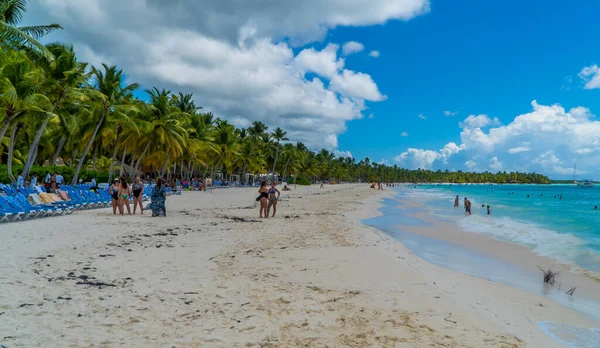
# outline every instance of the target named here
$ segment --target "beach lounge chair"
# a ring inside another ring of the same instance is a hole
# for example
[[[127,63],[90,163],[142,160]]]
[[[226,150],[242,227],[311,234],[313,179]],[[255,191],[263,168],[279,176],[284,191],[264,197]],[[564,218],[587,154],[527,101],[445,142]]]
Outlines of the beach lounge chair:
[[[16,208],[21,209],[25,211],[33,211],[38,213],[34,217],[36,218],[54,215],[55,209],[46,208],[33,205],[22,195],[20,195],[13,197],[8,197],[7,201],[11,205]]]
[[[62,215],[66,213],[70,213],[72,209],[68,207],[53,206],[52,204],[47,204],[42,201],[38,194],[32,193],[27,196],[26,201],[31,205],[35,207],[41,207],[47,211],[47,215],[51,214],[55,215]]]
[[[38,213],[37,212],[29,211],[24,211],[21,209],[16,208],[10,205],[5,199],[9,197],[10,196],[0,196],[0,208],[5,212],[7,212],[13,214],[13,219],[12,221],[22,220],[26,220],[33,216],[34,216]]]

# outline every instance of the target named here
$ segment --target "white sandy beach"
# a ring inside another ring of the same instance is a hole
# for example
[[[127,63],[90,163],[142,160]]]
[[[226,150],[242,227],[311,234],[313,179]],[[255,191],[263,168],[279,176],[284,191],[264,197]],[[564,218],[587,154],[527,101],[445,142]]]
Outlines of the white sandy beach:
[[[429,347],[561,347],[558,343],[542,332],[537,323],[545,320],[585,327],[594,326],[583,315],[547,299],[518,289],[441,268],[416,257],[400,243],[360,223],[361,219],[377,215],[377,201],[387,194],[370,190],[367,185],[336,185],[321,190],[315,186],[282,193],[277,218],[259,220],[255,189],[221,189],[210,193],[188,192],[167,199],[167,218],[152,218],[148,216],[113,216],[109,209],[76,212],[69,216],[0,225],[0,344],[9,347]]]

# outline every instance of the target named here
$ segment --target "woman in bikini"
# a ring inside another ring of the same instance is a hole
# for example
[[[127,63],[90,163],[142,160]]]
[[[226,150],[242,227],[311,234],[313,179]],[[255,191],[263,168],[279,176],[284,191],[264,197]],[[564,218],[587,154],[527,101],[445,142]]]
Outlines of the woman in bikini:
[[[116,213],[118,207],[121,215],[123,214],[122,210],[122,206],[119,206],[119,193],[121,185],[120,186],[120,181],[117,177],[113,182],[110,189],[111,199],[111,203],[113,210],[113,214],[117,214]]]
[[[135,215],[138,204],[140,208],[140,212],[143,216],[143,199],[144,185],[141,181],[141,180],[138,174],[134,179],[134,183],[132,184],[133,202],[134,205],[133,210],[133,214]]]
[[[130,204],[131,188],[127,183],[125,179],[126,178],[121,178],[121,185],[119,193],[119,207],[120,213],[122,216],[124,212],[123,205],[127,208],[128,214],[131,215]]]
[[[267,210],[267,215],[268,217],[271,207],[273,207],[273,212],[272,217],[275,217],[277,203],[280,195],[280,191],[275,187],[275,182],[272,182],[270,187],[268,191],[269,197],[268,205]]]
[[[267,209],[268,205],[268,199],[269,195],[267,187],[267,182],[263,180],[260,187],[258,191],[260,199],[260,218],[263,218],[263,211],[264,213],[264,218],[268,218],[268,213]]]

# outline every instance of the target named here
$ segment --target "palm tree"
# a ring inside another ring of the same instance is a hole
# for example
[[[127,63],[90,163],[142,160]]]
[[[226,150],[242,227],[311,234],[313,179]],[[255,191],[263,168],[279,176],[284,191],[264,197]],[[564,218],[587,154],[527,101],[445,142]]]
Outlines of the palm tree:
[[[273,171],[272,169],[273,176],[275,176],[275,172],[276,166],[278,160],[280,144],[281,141],[285,141],[289,140],[289,139],[285,137],[287,133],[288,132],[284,132],[281,128],[277,127],[271,135],[271,136],[276,142],[276,153],[273,166]]]
[[[99,131],[107,117],[115,119],[129,119],[128,113],[138,111],[135,107],[131,105],[132,92],[137,89],[139,85],[135,83],[123,87],[123,81],[122,70],[118,70],[116,66],[109,66],[102,64],[104,72],[92,67],[92,74],[94,78],[93,85],[95,90],[91,93],[92,101],[89,112],[97,122],[95,127],[81,156],[75,173],[73,176],[72,184],[76,184],[82,167],[85,162],[85,159]]]
[[[19,48],[26,48],[30,50],[38,56],[50,62],[54,60],[53,53],[37,40],[49,33],[62,28],[59,24],[42,25],[22,27],[16,27],[22,18],[27,6],[27,0],[0,0],[0,42],[5,46]]]
[[[226,169],[230,169],[237,156],[239,156],[240,145],[236,136],[234,127],[226,122],[221,122],[216,129],[214,137],[214,144],[216,149],[215,158],[216,163],[213,170],[212,178],[214,178],[215,172],[221,169],[222,164]]]
[[[0,115],[3,119],[2,126],[0,130],[0,140],[2,140],[12,122],[13,126],[11,132],[11,136],[9,142],[9,164],[12,164],[12,154],[14,145],[14,141],[18,127],[16,121],[27,113],[48,114],[51,104],[48,98],[39,91],[39,86],[44,82],[44,75],[42,71],[34,66],[28,58],[23,52],[13,51],[6,53],[0,52],[0,56],[2,63],[0,67]],[[8,173],[12,180],[12,173]]]
[[[256,142],[254,143],[259,143],[267,132],[268,128],[265,124],[259,121],[254,121],[251,126],[248,130],[248,135],[252,141]]]
[[[68,47],[56,44],[48,46],[49,51],[56,57],[54,64],[42,64],[47,76],[43,89],[53,105],[52,106],[38,129],[27,154],[27,159],[23,171],[23,177],[27,178],[30,170],[35,160],[40,140],[51,118],[56,115],[54,113],[55,109],[63,109],[72,103],[82,103],[84,100],[84,90],[80,87],[88,76],[85,71],[88,63],[78,63],[72,46]]]
[[[157,154],[162,155],[166,158],[164,163],[161,176],[164,176],[169,164],[171,158],[175,159],[178,156],[183,155],[187,136],[187,130],[182,127],[182,119],[190,116],[174,105],[170,96],[171,92],[167,90],[160,90],[155,87],[150,90],[146,90],[150,98],[150,103],[142,112],[142,116],[148,124],[149,129],[145,136]]]

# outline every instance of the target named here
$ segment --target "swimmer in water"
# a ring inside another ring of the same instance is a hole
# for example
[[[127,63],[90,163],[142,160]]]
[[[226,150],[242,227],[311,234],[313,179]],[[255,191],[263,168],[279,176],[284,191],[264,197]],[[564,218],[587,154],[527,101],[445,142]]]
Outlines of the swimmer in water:
[[[457,207],[459,207],[459,196],[457,195],[455,199],[454,205],[455,209]]]
[[[490,205],[487,205],[487,214],[490,215],[491,214],[491,210]]]

